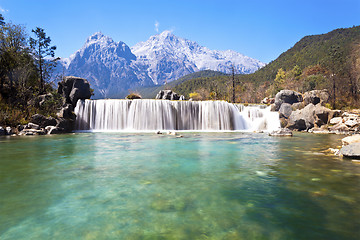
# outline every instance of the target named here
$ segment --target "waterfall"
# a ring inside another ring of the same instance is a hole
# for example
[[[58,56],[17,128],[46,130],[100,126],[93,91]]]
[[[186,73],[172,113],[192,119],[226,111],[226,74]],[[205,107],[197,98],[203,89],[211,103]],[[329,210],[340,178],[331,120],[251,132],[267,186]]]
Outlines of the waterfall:
[[[231,130],[254,131],[270,131],[280,127],[279,117],[277,112],[271,112],[269,107],[265,108],[259,105],[249,106],[237,105],[222,101],[179,101],[159,100],[141,99],[131,100],[109,99],[103,100],[79,100],[75,109],[77,130],[112,131],[138,131],[161,130],[188,130],[211,131],[226,131]]]

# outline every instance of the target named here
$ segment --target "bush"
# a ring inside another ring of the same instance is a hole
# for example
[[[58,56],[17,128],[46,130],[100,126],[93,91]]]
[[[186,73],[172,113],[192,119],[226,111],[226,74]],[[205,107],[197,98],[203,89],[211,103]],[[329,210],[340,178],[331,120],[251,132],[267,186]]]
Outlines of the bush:
[[[135,93],[130,93],[127,97],[126,95],[126,99],[141,99],[142,98],[139,94]]]

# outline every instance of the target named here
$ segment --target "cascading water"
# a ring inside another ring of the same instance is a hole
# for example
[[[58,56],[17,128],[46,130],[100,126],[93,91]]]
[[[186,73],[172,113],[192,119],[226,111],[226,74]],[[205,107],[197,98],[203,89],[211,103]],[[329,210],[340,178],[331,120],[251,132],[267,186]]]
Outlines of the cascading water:
[[[270,111],[269,107],[265,108],[257,105],[250,106],[236,105],[223,101],[185,101],[151,100],[146,99],[138,100],[121,100],[117,99],[111,100],[79,100],[75,109],[77,130],[112,131],[138,131],[161,130],[189,130],[212,131],[242,130],[245,131],[269,131],[274,130],[280,127],[278,113]]]

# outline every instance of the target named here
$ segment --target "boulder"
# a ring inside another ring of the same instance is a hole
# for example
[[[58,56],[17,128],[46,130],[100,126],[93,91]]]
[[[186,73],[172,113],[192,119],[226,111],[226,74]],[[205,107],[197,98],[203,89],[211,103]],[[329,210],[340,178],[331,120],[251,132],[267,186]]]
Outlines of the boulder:
[[[341,154],[345,157],[357,159],[360,159],[360,142],[356,142],[342,147],[340,151]]]
[[[6,132],[4,128],[0,126],[0,136],[5,135],[6,135]]]
[[[325,107],[320,105],[321,104],[317,104],[315,107],[315,111],[314,111],[316,119],[316,120],[315,124],[319,127],[323,125],[328,124],[330,116],[332,115],[332,110],[329,109]]]
[[[328,103],[330,96],[327,89],[323,89],[325,90],[314,90],[307,92],[304,93],[303,98],[305,105],[307,105],[311,103],[315,105],[319,103],[322,105],[323,105],[326,103]]]
[[[292,112],[289,118],[287,127],[291,129],[294,129],[302,131],[302,130],[306,130],[306,131],[314,127],[314,126],[319,127],[328,123],[329,119],[332,114],[332,110],[329,109],[319,104],[315,105],[311,103],[300,110],[297,110]]]
[[[278,111],[283,103],[287,103],[291,105],[295,103],[302,102],[303,100],[302,95],[299,93],[295,91],[289,90],[282,90],[276,94],[275,99],[275,111]]]
[[[156,99],[171,100],[180,100],[185,99],[184,96],[180,96],[176,93],[171,90],[160,90],[158,94],[156,95]],[[180,99],[181,98],[183,99]]]
[[[349,145],[353,143],[360,142],[360,134],[354,134],[354,135],[346,137],[342,139],[342,145],[344,146]]]
[[[315,123],[315,118],[314,114],[315,110],[315,106],[313,104],[309,104],[304,108],[300,110],[293,111],[290,116],[289,119],[288,123],[287,128],[294,130],[298,130],[301,131],[306,130],[306,131],[314,127]]]
[[[38,129],[40,130],[34,129],[24,129],[18,134],[21,135],[45,135],[46,133],[44,129]]]
[[[73,107],[75,107],[78,100],[81,99],[88,99],[91,97],[91,93],[90,86],[89,82],[85,79],[72,76],[65,76],[62,81],[58,83],[58,93],[62,95],[63,96],[65,100],[64,104],[68,103],[73,105]]]
[[[37,124],[31,122],[27,124],[25,128],[25,129],[29,129],[40,130],[40,126]]]
[[[333,125],[337,124],[342,123],[343,120],[342,117],[335,117],[331,119],[330,119],[329,123],[332,125]]]
[[[275,136],[279,137],[286,136],[293,136],[293,134],[291,130],[287,128],[281,128],[281,129],[273,131],[270,133],[268,134],[271,136]]]
[[[47,126],[52,125],[56,125],[56,119],[52,117],[46,117],[40,114],[36,114],[31,117],[31,122],[36,124],[40,126],[40,128],[45,128]]]
[[[8,126],[8,127],[5,128],[6,134],[7,135],[12,135],[13,133],[12,128]]]
[[[350,129],[349,130],[349,126],[348,128],[344,123],[341,122],[333,126],[329,127],[329,131],[333,132],[334,133],[348,133]]]
[[[158,94],[156,95],[155,99],[173,100],[179,100],[180,98],[180,96],[176,93],[170,90],[160,90]]]
[[[292,110],[292,105],[288,103],[283,103],[280,108],[279,110],[279,114],[281,118],[287,118],[285,119],[289,118],[290,114],[291,116]]]

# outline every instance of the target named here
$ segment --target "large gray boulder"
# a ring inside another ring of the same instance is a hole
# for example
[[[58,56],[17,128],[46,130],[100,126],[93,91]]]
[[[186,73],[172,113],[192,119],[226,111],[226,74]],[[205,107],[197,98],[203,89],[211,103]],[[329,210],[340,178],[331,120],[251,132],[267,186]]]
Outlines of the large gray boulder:
[[[295,103],[302,102],[303,100],[302,94],[292,90],[282,90],[276,94],[275,99],[275,111],[278,111],[283,103],[287,103],[291,105]]]
[[[320,127],[328,123],[332,115],[332,110],[329,109],[319,104],[315,105],[311,103],[310,103],[302,109],[298,110],[292,112],[289,118],[287,127],[290,129],[297,130],[301,131],[306,130],[306,131],[314,127]]]
[[[340,151],[340,153],[344,156],[349,158],[360,159],[360,142],[356,142],[342,147]]]
[[[288,103],[284,103],[282,104],[281,105],[281,106],[279,110],[279,114],[280,118],[284,118],[288,119],[292,112],[292,105]]]
[[[315,121],[314,113],[315,109],[315,107],[313,104],[309,104],[304,108],[300,110],[293,111],[290,116],[289,119],[288,123],[287,128],[301,131],[306,130],[306,131],[314,127]]]
[[[81,99],[89,99],[91,96],[90,84],[89,83],[86,79],[81,78],[72,76],[65,76],[62,81],[58,83],[58,93],[62,95],[63,96],[65,100],[64,104],[69,103],[67,104],[71,104],[75,107],[78,100]]]
[[[179,95],[171,90],[160,90],[158,94],[157,94],[155,99],[172,100],[183,100],[185,99],[183,95]]]
[[[322,105],[329,102],[330,95],[327,89],[323,89],[325,90],[314,90],[307,92],[306,91],[303,95],[303,99],[306,106],[307,105],[311,103],[315,105],[319,103]]]

